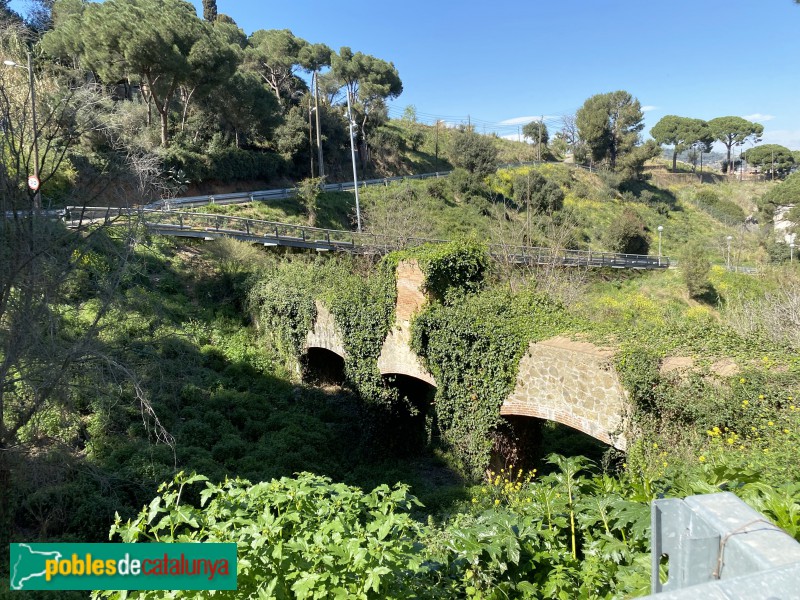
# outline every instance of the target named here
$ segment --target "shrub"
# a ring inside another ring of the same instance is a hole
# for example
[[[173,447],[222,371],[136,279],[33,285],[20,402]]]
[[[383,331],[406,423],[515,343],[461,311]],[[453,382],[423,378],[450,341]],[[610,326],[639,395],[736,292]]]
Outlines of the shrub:
[[[488,193],[488,187],[482,182],[480,177],[462,168],[458,168],[453,170],[447,179],[448,185],[455,199],[460,202],[467,201],[473,198],[484,198]]]
[[[491,138],[466,130],[454,132],[451,140],[449,152],[450,161],[454,166],[465,169],[476,176],[483,178],[496,171],[498,152]]]
[[[646,225],[639,213],[630,208],[625,208],[620,218],[612,221],[605,233],[604,240],[606,248],[610,251],[632,254],[647,254],[649,250],[649,242]]]
[[[705,188],[695,193],[695,201],[699,206],[718,220],[740,222],[744,221],[746,215],[741,207],[731,200],[724,198],[720,198],[718,194],[712,190]]]
[[[513,181],[513,194],[516,204],[521,207],[529,205],[531,210],[536,212],[549,213],[563,209],[564,194],[560,186],[534,170],[526,173],[515,177]]]
[[[693,298],[698,298],[710,291],[709,275],[711,266],[705,246],[698,242],[691,242],[687,247],[681,260],[681,266],[683,273],[683,278],[690,296]]]

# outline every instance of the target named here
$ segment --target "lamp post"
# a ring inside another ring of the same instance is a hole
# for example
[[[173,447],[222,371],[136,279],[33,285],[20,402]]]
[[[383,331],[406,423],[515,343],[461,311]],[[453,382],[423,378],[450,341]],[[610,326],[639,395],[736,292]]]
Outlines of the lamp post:
[[[658,235],[658,265],[660,266],[661,264],[662,250],[662,234],[664,227],[660,225],[657,227]]]
[[[346,95],[348,111],[347,113],[349,124],[352,165],[353,169],[354,183],[357,217],[357,231],[361,233],[361,223],[358,186],[357,177],[357,173],[355,155],[353,126],[354,122],[352,117],[350,97],[350,92],[348,88]]]
[[[28,71],[28,75],[31,103],[33,136],[34,168],[35,188],[31,185],[32,181],[29,179],[29,185],[34,191],[34,208],[37,210],[41,209],[41,201],[39,163],[38,138],[38,133],[36,115],[36,104],[34,80],[34,75],[32,65],[32,56],[30,51],[27,51],[27,67],[19,64],[12,60],[4,60],[2,64],[12,67],[19,67]]]
[[[321,140],[320,111],[319,112],[318,74],[316,70],[315,70],[312,77],[312,83],[314,88],[314,92],[316,125],[316,136],[318,156],[318,167],[320,180],[325,176],[324,172],[323,151]]]
[[[731,246],[732,236],[728,235],[726,238],[727,242],[727,268],[730,272],[731,264]]]

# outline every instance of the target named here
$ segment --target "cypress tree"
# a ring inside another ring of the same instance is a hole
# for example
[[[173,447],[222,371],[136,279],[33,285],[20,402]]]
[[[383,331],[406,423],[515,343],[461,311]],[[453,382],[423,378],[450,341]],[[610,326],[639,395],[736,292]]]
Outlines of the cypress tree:
[[[203,17],[206,21],[211,22],[215,21],[218,15],[217,6],[216,0],[203,0]]]

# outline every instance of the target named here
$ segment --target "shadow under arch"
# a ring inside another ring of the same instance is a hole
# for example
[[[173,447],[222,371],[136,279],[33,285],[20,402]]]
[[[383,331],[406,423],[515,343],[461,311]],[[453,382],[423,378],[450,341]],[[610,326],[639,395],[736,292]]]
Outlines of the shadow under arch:
[[[346,381],[344,358],[329,349],[317,347],[310,347],[300,358],[302,381],[315,385],[332,385],[343,386]]]
[[[622,459],[624,453],[594,436],[567,424],[545,418],[523,415],[503,415],[499,424],[493,433],[491,458],[489,468],[498,473],[499,469],[520,468],[526,471],[536,468],[538,474],[550,472],[553,467],[545,460],[550,454],[559,454],[565,456],[584,456],[599,466],[606,467]]]
[[[428,382],[413,376],[397,373],[383,373],[384,384],[397,390],[397,402],[385,410],[383,415],[387,441],[393,452],[402,455],[418,454],[430,447],[435,427],[435,414],[433,404],[436,388]]]

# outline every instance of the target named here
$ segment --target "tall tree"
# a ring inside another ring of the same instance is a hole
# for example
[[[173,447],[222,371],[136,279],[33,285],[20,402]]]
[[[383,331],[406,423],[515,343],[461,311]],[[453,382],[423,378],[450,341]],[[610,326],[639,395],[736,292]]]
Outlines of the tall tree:
[[[88,3],[82,19],[82,38],[85,66],[95,71],[104,82],[109,83],[136,78],[141,80],[160,117],[162,146],[169,144],[169,119],[170,105],[179,86],[191,84],[198,79],[211,79],[230,66],[230,54],[220,48],[211,25],[200,20],[193,5],[183,0],[107,0],[100,4]]]
[[[217,19],[218,13],[217,8],[217,4],[216,0],[202,0],[203,10],[203,19],[209,22],[213,22]]]
[[[607,160],[612,169],[616,168],[619,157],[631,151],[639,141],[639,132],[644,128],[643,115],[639,101],[625,90],[591,96],[576,113],[576,123],[581,138],[586,142],[594,159],[598,161]]]
[[[523,136],[531,140],[535,144],[540,145],[538,144],[546,145],[549,140],[549,136],[547,126],[542,121],[536,120],[523,126],[522,131]]]
[[[272,89],[279,101],[290,96],[298,87],[299,81],[295,73],[302,67],[301,54],[308,45],[306,41],[296,36],[288,29],[281,30],[258,30],[251,35],[250,42],[246,55],[246,62]]]
[[[280,105],[272,92],[258,75],[250,71],[238,69],[224,85],[218,87],[215,92],[202,98],[201,103],[205,117],[222,129],[223,135],[230,136],[235,146],[249,145],[264,146],[271,137],[281,118]]]
[[[57,0],[53,6],[51,16],[53,29],[42,38],[41,47],[46,54],[64,64],[73,68],[78,68],[83,49],[82,36],[83,27],[82,20],[87,4],[86,0]]]
[[[104,92],[93,85],[82,85],[83,72],[69,72],[59,81],[44,60],[37,70],[39,82],[37,98],[38,126],[33,132],[28,91],[28,74],[20,69],[8,69],[0,73],[0,118],[3,124],[3,142],[0,146],[0,244],[0,544],[8,543],[10,509],[18,502],[9,483],[12,465],[30,464],[30,457],[41,454],[51,444],[37,426],[44,415],[69,413],[75,389],[84,385],[88,374],[94,370],[120,375],[125,369],[115,362],[108,344],[99,341],[110,307],[115,287],[121,280],[127,260],[142,234],[133,227],[127,230],[121,220],[111,229],[99,223],[69,231],[59,220],[30,217],[32,199],[25,182],[30,170],[34,134],[39,146],[43,190],[52,189],[49,184],[70,169],[69,156],[75,143],[89,135],[114,135],[113,128],[98,123],[97,115],[105,101]],[[125,182],[114,176],[116,157],[103,157],[107,171],[80,178],[64,192],[65,205],[90,205],[97,200],[90,189],[100,181],[104,190],[126,188]],[[78,293],[94,305],[79,326],[69,305]],[[104,265],[90,283],[79,284],[96,263],[91,258],[94,252]],[[20,55],[4,53],[7,58],[23,61]]]
[[[52,11],[55,0],[29,0],[29,7],[27,13],[27,23],[36,31],[42,33],[52,28]]]
[[[711,132],[715,139],[724,144],[727,150],[727,158],[728,164],[731,164],[731,151],[733,146],[743,144],[747,141],[753,141],[757,143],[763,133],[763,125],[735,116],[727,116],[713,119],[708,122]]]
[[[746,152],[746,160],[750,165],[759,167],[762,172],[769,173],[774,177],[785,177],[795,165],[795,160],[792,151],[782,145],[774,144],[763,144],[765,145],[755,146]]]
[[[360,146],[365,147],[370,125],[377,126],[386,120],[387,111],[385,101],[400,95],[404,89],[398,72],[392,63],[360,52],[353,53],[349,47],[341,47],[339,53],[332,54],[330,76],[340,88],[344,87],[349,96],[353,105],[353,118],[359,121],[359,138]],[[362,166],[366,159],[366,153],[362,152]]]
[[[18,14],[12,10],[8,6],[8,0],[0,0],[0,25],[8,22],[19,23],[22,21]]]
[[[706,148],[713,142],[713,137],[707,122],[702,120],[672,115],[666,115],[652,128],[650,133],[659,145],[673,146],[672,169],[676,170],[677,154],[691,147]]]

